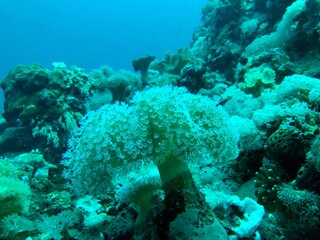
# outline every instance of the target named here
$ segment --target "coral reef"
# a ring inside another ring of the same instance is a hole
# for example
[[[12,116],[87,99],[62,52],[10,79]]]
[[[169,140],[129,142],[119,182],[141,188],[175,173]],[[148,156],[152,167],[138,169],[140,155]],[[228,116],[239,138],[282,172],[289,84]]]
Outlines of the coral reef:
[[[0,237],[6,239],[259,239],[320,239],[320,225],[320,64],[320,4],[318,0],[288,0],[280,1],[258,0],[208,0],[202,11],[202,25],[195,31],[190,48],[182,48],[159,59],[149,56],[133,60],[133,68],[141,75],[125,70],[115,71],[105,65],[89,74],[77,67],[68,68],[62,63],[54,63],[51,70],[38,65],[14,67],[1,83],[5,98],[4,110],[0,122]]]
[[[46,69],[38,65],[22,66],[15,67],[6,77],[1,83],[5,98],[3,116],[6,121],[6,128],[0,139],[0,151],[2,154],[10,152],[26,152],[37,149],[45,153],[47,159],[51,160],[57,158],[66,148],[66,141],[69,136],[72,129],[76,126],[78,121],[86,111],[84,104],[86,99],[90,94],[90,90],[92,85],[88,76],[81,68],[74,67],[70,70],[62,63],[55,63],[53,71]],[[17,143],[13,143],[17,139]]]
[[[228,123],[226,114],[220,107],[215,107],[213,102],[209,98],[188,94],[185,89],[168,87],[160,88],[153,88],[135,95],[131,106],[117,105],[105,106],[95,112],[89,112],[77,135],[69,141],[69,150],[65,155],[65,164],[68,168],[64,175],[67,179],[71,180],[71,187],[79,195],[89,193],[95,196],[103,194],[109,189],[114,190],[116,185],[120,185],[128,191],[133,189],[136,193],[121,193],[126,195],[126,200],[131,199],[134,204],[140,206],[139,215],[136,224],[139,224],[141,218],[147,214],[146,210],[142,211],[150,203],[146,203],[160,186],[164,189],[166,196],[164,200],[167,210],[160,214],[174,216],[190,208],[195,208],[199,211],[206,211],[201,195],[197,189],[187,162],[208,158],[207,162],[219,161],[224,162],[232,161],[237,155],[237,134],[231,134]],[[132,188],[127,187],[128,175],[135,169],[143,168],[147,164],[153,164],[153,168],[157,169],[159,175],[158,180],[162,185],[156,184],[156,179],[149,177],[152,166],[148,172],[139,174],[144,186]],[[171,204],[181,202],[181,210],[171,210]],[[158,231],[163,232],[168,226],[161,225]],[[101,138],[96,136],[97,132],[102,132]],[[144,201],[139,200],[143,195]],[[84,142],[88,143],[84,147]],[[201,204],[196,202],[201,200]],[[126,174],[125,169],[129,170]]]

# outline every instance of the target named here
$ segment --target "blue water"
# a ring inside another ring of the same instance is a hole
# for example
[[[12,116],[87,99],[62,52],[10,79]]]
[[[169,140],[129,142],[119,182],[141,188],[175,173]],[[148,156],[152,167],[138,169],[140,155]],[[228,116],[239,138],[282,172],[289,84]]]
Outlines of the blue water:
[[[199,25],[201,16],[201,9],[207,0],[73,0],[0,0],[0,29],[1,33],[0,42],[0,79],[3,79],[10,69],[19,64],[27,64],[38,63],[50,68],[53,61],[64,61],[68,66],[75,65],[84,68],[88,71],[103,65],[108,65],[115,69],[131,69],[131,60],[149,54],[160,58],[168,51],[173,52],[182,47],[188,47],[194,30]]]
[[[37,63],[50,68],[53,61],[63,61],[69,66],[74,65],[84,68],[88,71],[98,68],[102,65],[108,65],[114,69],[131,69],[131,60],[147,55],[153,55],[160,58],[167,52],[173,52],[182,47],[188,47],[194,30],[199,25],[201,16],[201,9],[207,0],[45,0],[0,0],[0,82],[15,65],[25,65]],[[3,108],[2,92],[0,89],[0,113]]]

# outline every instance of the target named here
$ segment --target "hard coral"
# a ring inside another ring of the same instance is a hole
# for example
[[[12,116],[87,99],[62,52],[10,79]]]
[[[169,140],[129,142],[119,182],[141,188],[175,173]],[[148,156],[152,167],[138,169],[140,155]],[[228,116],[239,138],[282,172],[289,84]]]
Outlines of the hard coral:
[[[258,202],[263,205],[268,209],[270,210],[274,210],[277,206],[277,200],[278,202],[277,196],[278,192],[280,189],[282,184],[282,180],[276,174],[272,168],[268,168],[261,167],[257,173],[254,181],[256,189],[257,189],[255,193],[258,199]]]
[[[0,153],[11,151],[30,151],[33,149],[38,149],[46,153],[46,158],[52,158],[65,150],[66,142],[70,132],[85,111],[84,101],[89,95],[92,84],[89,78],[81,68],[72,67],[70,71],[63,63],[54,63],[54,70],[48,70],[38,65],[22,66],[18,66],[11,70],[4,80],[1,83],[5,98],[3,115],[7,122],[7,133],[11,128],[11,136],[19,140],[22,144],[11,144],[10,148],[7,147],[11,141],[9,134],[5,134],[1,137],[0,146]]]
[[[273,160],[281,167],[286,170],[287,176],[290,179],[294,179],[300,167],[302,166],[305,159],[305,144],[304,144],[302,131],[300,131],[297,127],[293,126],[286,122],[285,122],[266,140],[265,145],[265,149],[267,153],[269,158]]]

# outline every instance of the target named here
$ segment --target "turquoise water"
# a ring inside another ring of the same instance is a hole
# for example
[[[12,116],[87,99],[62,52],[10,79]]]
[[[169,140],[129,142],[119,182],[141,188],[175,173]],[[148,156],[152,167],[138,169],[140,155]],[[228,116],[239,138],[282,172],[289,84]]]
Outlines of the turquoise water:
[[[1,54],[0,59],[1,66],[0,78],[4,77],[11,68],[19,64],[26,64],[39,63],[50,68],[53,61],[64,61],[68,66],[75,65],[90,70],[106,64],[115,69],[131,69],[131,59],[149,54],[161,57],[168,51],[173,52],[182,47],[188,47],[194,30],[199,25],[201,17],[201,8],[206,1],[202,0],[178,0],[174,1],[166,0],[162,1],[154,0],[85,0],[71,1],[57,0],[47,1],[33,0],[29,1],[19,0],[5,0],[0,2],[0,23],[1,39],[0,50]]]
[[[75,239],[84,240],[229,240],[320,239],[320,0],[256,0],[160,1],[39,1],[1,1],[0,6],[0,76],[4,75],[0,84],[4,97],[4,110],[0,117],[0,239],[47,240]]]
[[[131,59],[149,54],[162,58],[165,52],[173,52],[182,47],[188,47],[194,30],[199,25],[201,17],[200,10],[206,1],[180,0],[173,1],[141,0],[97,0],[93,1],[87,0],[71,1],[56,0],[48,1],[34,0],[30,1],[18,0],[5,0],[0,2],[0,50],[1,54],[0,59],[0,79],[3,79],[10,69],[17,65],[22,65],[38,63],[50,68],[53,61],[64,61],[68,66],[75,65],[90,70],[106,64],[115,69],[131,69]],[[2,101],[0,101],[0,112],[2,109]],[[0,98],[2,98],[2,91],[0,91]]]

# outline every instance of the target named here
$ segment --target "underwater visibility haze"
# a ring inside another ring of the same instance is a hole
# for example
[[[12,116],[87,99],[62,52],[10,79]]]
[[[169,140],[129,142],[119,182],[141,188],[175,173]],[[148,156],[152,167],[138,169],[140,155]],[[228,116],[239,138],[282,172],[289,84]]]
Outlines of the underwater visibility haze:
[[[180,0],[171,1],[167,0],[160,1],[156,0],[96,0],[92,1],[86,0],[68,1],[58,0],[48,1],[34,0],[30,1],[18,0],[0,1],[0,30],[1,34],[0,47],[1,54],[0,59],[1,66],[0,71],[0,79],[4,78],[10,69],[17,65],[24,65],[37,63],[47,67],[52,67],[52,62],[63,61],[69,66],[76,65],[89,71],[106,64],[114,69],[132,69],[131,60],[140,56],[153,55],[162,58],[166,52],[173,52],[182,47],[188,47],[194,30],[199,25],[201,17],[201,8],[206,1]],[[0,112],[3,108],[2,91],[0,91]]]
[[[201,17],[201,7],[205,4],[205,0],[196,1],[190,0],[176,0],[172,1],[166,0],[161,1],[155,0],[97,0],[91,1],[87,0],[67,1],[60,0],[46,1],[34,0],[30,1],[15,0],[11,1],[1,1],[0,5],[1,57],[1,79],[13,67],[18,64],[27,64],[38,63],[50,68],[53,61],[62,61],[68,65],[76,65],[89,71],[102,65],[107,64],[116,69],[131,69],[131,59],[145,55],[155,55],[161,58],[165,52],[173,52],[182,47],[188,47],[194,30],[199,25]]]
[[[194,1],[190,0],[74,1],[13,1],[0,2],[0,37],[1,87],[4,96],[3,109],[0,120],[0,239],[26,239],[43,240],[78,239],[82,240],[147,239],[173,240],[252,239],[320,239],[320,0],[314,0],[220,0]]]

